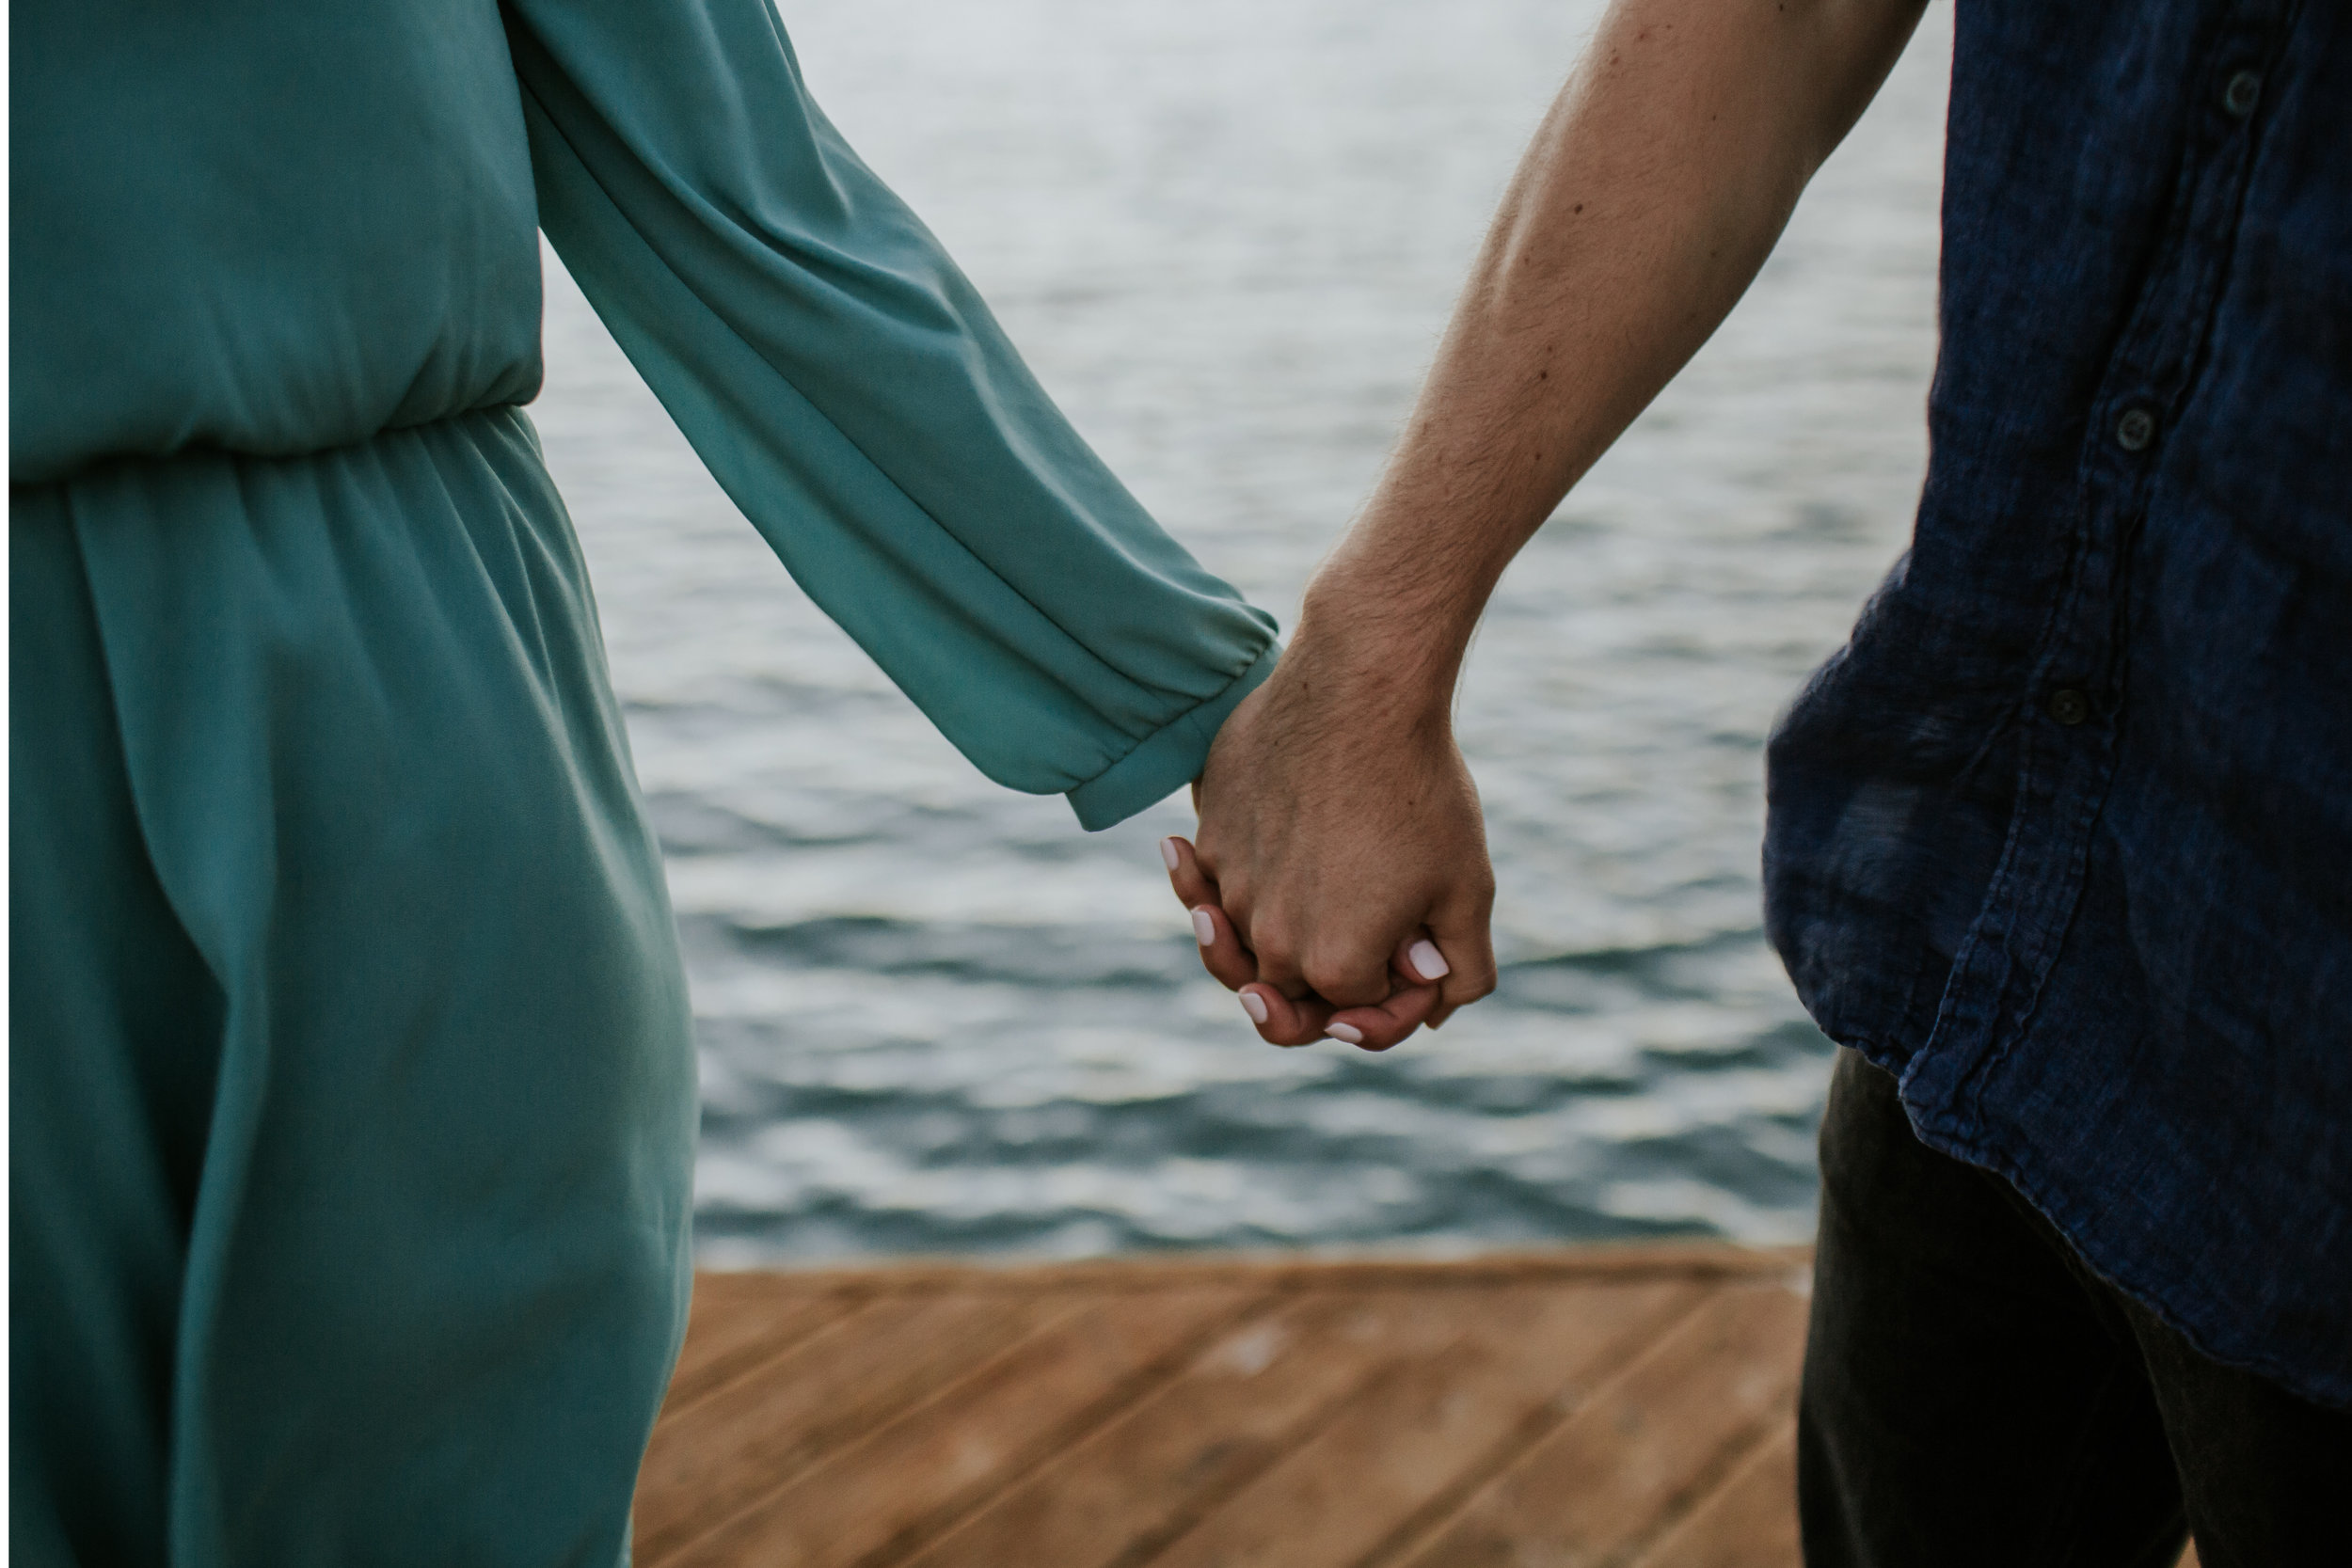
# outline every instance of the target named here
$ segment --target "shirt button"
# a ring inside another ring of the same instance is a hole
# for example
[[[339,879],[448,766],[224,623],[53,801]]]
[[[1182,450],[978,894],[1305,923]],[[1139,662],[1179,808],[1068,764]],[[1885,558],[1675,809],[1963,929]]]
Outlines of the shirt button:
[[[2073,727],[2081,724],[2090,715],[2090,705],[2084,693],[2078,689],[2070,688],[2056,690],[2048,697],[2046,710],[2050,718],[2060,726]]]
[[[2125,451],[2137,452],[2149,447],[2154,437],[2156,427],[2154,417],[2145,409],[2136,407],[2126,411],[2120,419],[2115,429],[2115,440]]]
[[[2243,118],[2250,114],[2258,103],[2261,94],[2262,79],[2258,72],[2248,70],[2238,71],[2228,80],[2223,96],[2223,106],[2233,117]]]

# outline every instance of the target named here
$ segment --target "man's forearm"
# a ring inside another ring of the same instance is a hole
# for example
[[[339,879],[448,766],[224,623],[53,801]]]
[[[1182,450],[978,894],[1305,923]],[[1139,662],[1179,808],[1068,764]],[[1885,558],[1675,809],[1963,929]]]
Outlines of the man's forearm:
[[[1404,720],[1443,713],[1474,624],[1503,568],[1575,483],[1716,328],[1769,253],[1805,183],[1867,104],[1915,24],[1923,0],[1618,0],[1522,160],[1456,309],[1417,408],[1370,504],[1310,589],[1295,647],[1352,668],[1330,673],[1349,686],[1369,683]]]
[[[1809,177],[1867,103],[1915,24],[1922,0],[1619,0],[1523,161],[1457,309],[1420,404],[1370,505],[1312,583],[1288,654],[1219,731],[1200,784],[1201,833],[1190,855],[1170,846],[1171,878],[1196,913],[1210,971],[1242,992],[1263,1038],[1301,1044],[1325,1032],[1378,1049],[1491,991],[1497,977],[1489,930],[1493,889],[1474,786],[1451,736],[1451,695],[1469,636],[1502,568],[1586,468],[1707,338],[1754,276]],[[1407,969],[1416,938],[1433,943],[1446,973]]]

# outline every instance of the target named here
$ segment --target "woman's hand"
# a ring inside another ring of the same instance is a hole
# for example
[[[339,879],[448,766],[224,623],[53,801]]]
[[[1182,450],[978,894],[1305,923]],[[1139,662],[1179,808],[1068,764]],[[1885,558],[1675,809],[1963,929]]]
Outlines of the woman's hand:
[[[1163,846],[1173,887],[1193,913],[1205,966],[1234,990],[1264,1039],[1295,1046],[1327,1037],[1380,1051],[1492,991],[1496,975],[1488,927],[1494,890],[1475,789],[1450,733],[1450,689],[1414,689],[1354,657],[1348,640],[1314,637],[1310,622],[1267,683],[1237,707],[1221,729],[1195,791],[1201,824],[1196,844],[1173,837]]]

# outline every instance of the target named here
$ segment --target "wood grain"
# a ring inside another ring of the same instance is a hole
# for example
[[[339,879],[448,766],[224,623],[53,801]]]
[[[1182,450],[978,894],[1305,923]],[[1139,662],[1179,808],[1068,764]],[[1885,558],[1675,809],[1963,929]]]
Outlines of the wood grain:
[[[641,1556],[645,1564],[695,1568],[739,1563],[809,1565],[816,1568],[899,1560],[1041,1461],[1080,1438],[1155,1386],[1200,1339],[1244,1314],[1253,1300],[1247,1292],[1214,1288],[1137,1295],[1104,1295],[1087,1300],[961,1381],[834,1454],[675,1553]]]
[[[1045,1291],[1025,1296],[884,1297],[863,1306],[781,1354],[723,1384],[658,1424],[641,1474],[636,1524],[637,1556],[648,1563],[759,1501],[844,1445],[900,1415],[1075,1304],[1066,1293]]]
[[[1416,1568],[1515,1568],[1538,1561],[1548,1568],[1585,1568],[1622,1560],[1676,1522],[1771,1425],[1789,1419],[1801,1351],[1804,1301],[1783,1285],[1764,1284],[1722,1289],[1474,1497],[1406,1559]]]
[[[1336,1568],[1375,1560],[1489,1476],[1583,1400],[1596,1381],[1702,1299],[1700,1286],[1677,1281],[1505,1287],[1489,1292],[1464,1292],[1474,1316],[1459,1338],[1434,1355],[1400,1357],[1369,1382],[1311,1437],[1285,1453],[1248,1488],[1154,1559],[1155,1568]]]
[[[1721,1486],[1702,1498],[1639,1558],[1638,1568],[1802,1568],[1802,1556],[1792,1501],[1795,1495],[1795,1444],[1793,1428],[1784,1423],[1768,1433],[1730,1472]]]
[[[644,1568],[1435,1568],[1496,1563],[1629,1567],[1791,1564],[1790,1396],[1802,1338],[1804,1254],[1678,1244],[1437,1260],[1212,1258],[1004,1268],[947,1263],[702,1277],[676,1379],[648,1451],[637,1499],[637,1561]]]
[[[860,1305],[860,1297],[843,1290],[811,1290],[785,1276],[720,1275],[702,1276],[696,1284],[686,1340],[670,1386],[666,1409],[675,1411],[760,1361],[770,1360]]]
[[[1140,1560],[1316,1431],[1349,1394],[1386,1365],[1439,1351],[1465,1334],[1479,1303],[1463,1293],[1337,1291],[1305,1295],[1218,1339],[1148,1401],[1010,1492],[916,1560],[924,1568],[993,1568],[1009,1561],[1114,1563]]]

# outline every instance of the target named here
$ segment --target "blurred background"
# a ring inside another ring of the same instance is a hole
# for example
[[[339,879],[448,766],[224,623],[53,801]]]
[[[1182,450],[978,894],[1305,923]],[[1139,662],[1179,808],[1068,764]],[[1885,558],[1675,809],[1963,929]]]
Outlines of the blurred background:
[[[1778,1243],[1811,1233],[1812,1147],[1831,1048],[1804,1019],[1759,931],[1762,738],[1903,545],[1924,465],[1948,9],[1935,7],[1883,94],[1820,177],[1745,304],[1529,547],[1495,600],[1467,673],[1460,734],[1486,799],[1499,881],[1500,993],[1386,1057],[1258,1043],[1231,995],[1202,975],[1152,843],[1191,824],[1180,798],[1102,835],[1081,834],[1064,801],[1010,795],[980,779],[803,595],[708,479],[550,256],[545,394],[533,411],[587,548],[640,773],[663,841],[695,996],[705,1109],[697,1203],[702,1260],[719,1264],[938,1252],[1070,1256],[1169,1247],[1470,1248],[1679,1233]],[[957,255],[1080,429],[1178,538],[1288,626],[1305,578],[1374,483],[1504,182],[1599,10],[1562,0],[783,0],[816,99]]]

